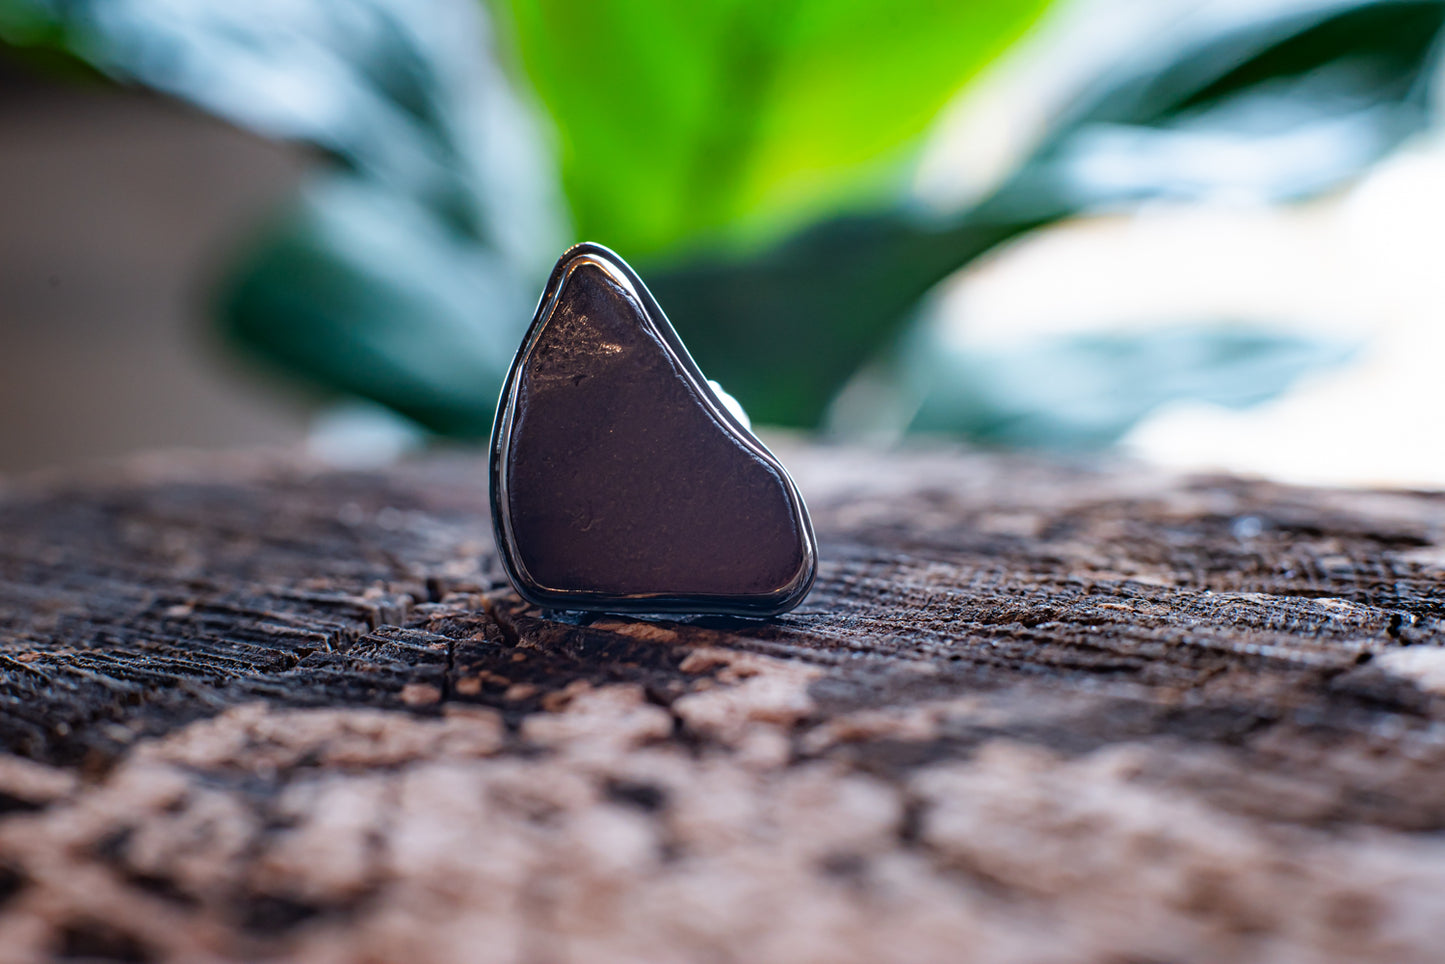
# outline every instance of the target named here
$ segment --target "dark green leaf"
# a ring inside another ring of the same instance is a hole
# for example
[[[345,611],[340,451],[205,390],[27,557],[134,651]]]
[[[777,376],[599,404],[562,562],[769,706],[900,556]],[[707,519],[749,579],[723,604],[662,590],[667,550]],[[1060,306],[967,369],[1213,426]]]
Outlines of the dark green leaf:
[[[382,403],[437,432],[460,437],[483,437],[489,430],[501,383],[528,321],[536,295],[503,255],[453,233],[427,209],[366,179],[340,173],[310,186],[302,200],[265,236],[222,293],[221,311],[230,333],[295,374]]]

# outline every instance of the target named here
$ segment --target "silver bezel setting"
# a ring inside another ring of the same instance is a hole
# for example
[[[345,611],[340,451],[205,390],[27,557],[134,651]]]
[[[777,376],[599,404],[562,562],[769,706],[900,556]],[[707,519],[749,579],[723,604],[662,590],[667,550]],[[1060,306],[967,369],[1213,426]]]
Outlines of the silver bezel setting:
[[[581,243],[565,251],[555,267],[542,294],[532,322],[513,361],[501,393],[491,439],[489,474],[494,535],[504,568],[517,593],[532,604],[548,608],[608,612],[717,614],[771,617],[793,609],[807,595],[816,577],[817,545],[807,508],[790,475],[775,456],[719,400],[657,303],[635,272],[617,254],[596,243]],[[797,573],[788,583],[774,591],[756,594],[621,594],[563,589],[543,585],[528,573],[516,543],[510,514],[508,459],[517,404],[514,389],[554,311],[570,274],[585,264],[599,268],[638,305],[647,324],[673,358],[715,422],[774,470],[789,493],[799,531],[803,534],[804,557]]]

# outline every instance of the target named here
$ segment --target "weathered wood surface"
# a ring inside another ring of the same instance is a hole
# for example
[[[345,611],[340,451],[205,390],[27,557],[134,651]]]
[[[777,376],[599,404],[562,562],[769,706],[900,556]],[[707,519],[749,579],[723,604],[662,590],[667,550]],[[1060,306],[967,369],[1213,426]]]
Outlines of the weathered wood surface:
[[[1174,479],[1130,467],[1072,468],[955,452],[886,457],[795,448],[784,452],[813,508],[823,550],[819,586],[800,610],[777,620],[562,620],[521,606],[505,587],[491,551],[481,463],[457,457],[354,475],[253,458],[138,462],[107,478],[36,478],[0,487],[0,818],[0,959],[609,962],[993,962],[1440,961],[1445,937],[1445,498],[1432,494],[1313,491],[1231,479]]]

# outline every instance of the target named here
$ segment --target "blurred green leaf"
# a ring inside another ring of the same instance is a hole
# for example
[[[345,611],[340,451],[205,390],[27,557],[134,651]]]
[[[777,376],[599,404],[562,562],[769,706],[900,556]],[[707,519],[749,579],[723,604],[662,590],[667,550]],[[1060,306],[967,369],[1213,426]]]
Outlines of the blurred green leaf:
[[[1240,408],[1272,398],[1302,374],[1348,361],[1358,346],[1254,325],[1223,323],[1174,325],[1127,333],[1099,332],[1030,340],[1008,346],[962,349],[930,336],[911,339],[903,349],[905,369],[912,374],[911,427],[918,431],[956,433],[963,431],[976,440],[1004,446],[1079,449],[1110,444],[1161,403],[1189,400]]]
[[[315,176],[291,210],[275,218],[224,288],[220,312],[229,332],[267,358],[315,382],[380,401],[438,431],[475,436],[487,432],[501,379],[528,320],[537,289],[566,237],[560,194],[531,119],[491,57],[488,23],[473,4],[444,0],[266,0],[237,4],[214,0],[6,0],[0,39],[11,44],[62,47],[117,80],[158,89],[265,135],[313,144],[334,162]]]
[[[657,267],[645,276],[706,371],[727,386],[759,422],[814,425],[847,378],[899,337],[925,294],[944,277],[1021,232],[1080,213],[1161,198],[1247,197],[1285,201],[1327,190],[1358,173],[1428,121],[1426,97],[1445,14],[1442,0],[1333,0],[1327,3],[1225,7],[1228,18],[1186,22],[1079,97],[1016,172],[974,208],[950,214],[908,209],[823,222],[756,256],[715,255]]]
[[[1126,74],[1104,80],[1065,114],[1025,165],[998,193],[1014,209],[1037,212],[1092,210],[1155,199],[1287,201],[1324,192],[1351,178],[1429,122],[1427,98],[1438,60],[1445,5],[1439,0],[1333,0],[1306,4],[1276,1],[1256,7],[1258,20],[1230,22],[1239,10],[1226,5],[1203,22],[1182,24],[1179,35],[1144,51]]]
[[[507,2],[524,67],[557,124],[564,181],[581,236],[602,240],[632,258],[724,233],[755,238],[831,209],[896,192],[899,164],[950,97],[1033,21],[1048,0],[856,0],[842,4],[832,0],[723,0],[683,4],[666,0],[608,0],[583,4],[552,0]]]
[[[458,233],[485,241],[524,261],[543,261],[560,234],[552,175],[529,127],[531,121],[490,57],[488,25],[469,4],[437,0],[257,0],[243,5],[214,0],[5,0],[8,13],[0,22],[0,41],[61,45],[118,80],[160,90],[269,137],[312,143],[358,174],[425,205]]]
[[[237,266],[221,297],[223,316],[231,334],[261,351],[271,361],[311,381],[383,403],[434,431],[456,437],[481,438],[489,432],[499,389],[531,314],[536,295],[516,266],[493,250],[453,232],[429,210],[365,178],[339,174],[312,185]]]

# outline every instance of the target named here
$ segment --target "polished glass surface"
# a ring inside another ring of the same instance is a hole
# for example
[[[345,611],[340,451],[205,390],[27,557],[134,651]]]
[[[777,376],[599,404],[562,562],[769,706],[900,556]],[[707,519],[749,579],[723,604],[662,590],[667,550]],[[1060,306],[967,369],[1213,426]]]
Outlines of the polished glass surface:
[[[804,597],[814,577],[816,549],[806,510],[787,471],[731,412],[708,384],[639,278],[619,257],[599,245],[571,248],[558,263],[512,369],[499,408],[492,451],[492,495],[497,538],[509,575],[521,596],[540,605],[569,609],[770,615],[791,609]]]

